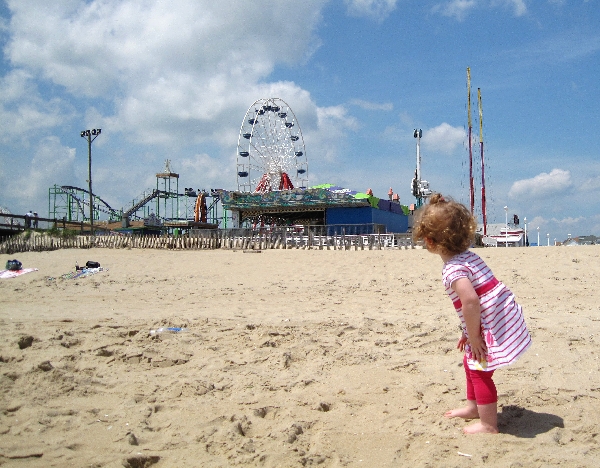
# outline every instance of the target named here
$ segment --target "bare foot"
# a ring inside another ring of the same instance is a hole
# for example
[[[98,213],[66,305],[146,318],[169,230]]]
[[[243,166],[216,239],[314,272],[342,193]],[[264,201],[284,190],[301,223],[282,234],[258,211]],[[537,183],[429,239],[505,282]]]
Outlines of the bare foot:
[[[475,419],[479,418],[479,414],[476,405],[475,407],[465,406],[467,407],[459,408],[447,411],[444,415],[447,418]]]
[[[478,422],[464,428],[463,431],[466,434],[474,434],[481,433],[496,434],[499,432],[497,427],[492,426],[479,422]]]

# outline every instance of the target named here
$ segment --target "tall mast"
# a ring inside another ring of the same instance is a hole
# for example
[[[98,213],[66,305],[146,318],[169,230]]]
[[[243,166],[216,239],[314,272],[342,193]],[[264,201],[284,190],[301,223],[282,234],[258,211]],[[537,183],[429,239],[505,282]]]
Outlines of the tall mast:
[[[416,176],[418,182],[419,180],[420,183],[421,177],[421,163],[420,146],[421,130],[415,130],[414,132],[414,136],[417,140],[416,147]]]
[[[430,194],[427,181],[421,181],[421,165],[420,144],[420,140],[422,136],[422,129],[415,129],[413,136],[417,139],[416,148],[416,165],[415,176],[412,181],[412,195],[416,198],[417,204],[417,208],[422,206],[424,197]]]
[[[469,180],[470,202],[470,210],[472,215],[474,212],[474,204],[475,200],[474,193],[473,165],[472,142],[472,131],[471,108],[471,84],[470,69],[471,68],[467,67],[467,79],[468,101],[468,137],[469,159]]]
[[[481,165],[481,197],[482,209],[483,231],[483,235],[486,236],[487,234],[487,222],[486,203],[485,182],[484,167],[485,169],[484,158],[484,150],[482,114],[482,107],[481,92],[479,87],[478,90],[478,100],[480,140],[479,138],[480,145]]]

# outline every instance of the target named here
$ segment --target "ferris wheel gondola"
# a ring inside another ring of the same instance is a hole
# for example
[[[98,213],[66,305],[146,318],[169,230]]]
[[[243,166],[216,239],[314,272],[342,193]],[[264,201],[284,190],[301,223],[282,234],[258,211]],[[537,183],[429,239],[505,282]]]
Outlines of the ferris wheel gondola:
[[[287,190],[295,188],[305,188],[308,184],[308,167],[305,148],[301,129],[291,108],[282,100],[278,98],[256,100],[246,113],[240,129],[237,150],[237,170],[238,190],[242,192],[256,192],[263,193],[275,190]]]

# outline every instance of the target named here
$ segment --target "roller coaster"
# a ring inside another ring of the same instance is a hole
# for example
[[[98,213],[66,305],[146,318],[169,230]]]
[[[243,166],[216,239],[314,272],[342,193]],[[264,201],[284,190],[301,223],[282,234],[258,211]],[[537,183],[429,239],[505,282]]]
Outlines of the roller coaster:
[[[49,189],[49,213],[51,218],[60,219],[74,222],[89,221],[89,208],[90,200],[93,199],[93,212],[94,220],[99,220],[102,213],[106,215],[109,223],[126,221],[124,226],[130,221],[141,221],[150,218],[158,218],[161,225],[174,225],[191,222],[198,223],[210,223],[219,224],[218,213],[218,204],[220,200],[219,190],[212,190],[208,192],[186,188],[184,194],[156,189],[150,189],[143,192],[140,196],[133,200],[131,207],[118,210],[113,208],[99,196],[95,194],[91,198],[88,190],[72,186],[61,186],[55,185]],[[173,205],[179,207],[181,200],[183,207],[183,214],[168,211],[160,201],[166,201],[170,199],[175,200]],[[210,198],[210,206],[206,203]]]
[[[101,213],[108,214],[109,221],[119,221],[121,218],[121,211],[115,210],[105,201],[100,197],[96,195],[91,196],[88,190],[72,186],[61,186],[55,185],[49,189],[49,215],[54,218],[69,221],[85,221],[90,219],[85,214],[87,209],[89,213],[90,198],[91,200],[93,197],[94,219],[99,219]]]
[[[145,226],[170,228],[183,227],[215,227],[219,225],[219,211],[220,191],[212,189],[208,192],[198,189],[186,188],[183,194],[178,192],[179,174],[172,172],[170,166],[170,160],[166,159],[164,171],[156,174],[156,189],[149,189],[133,200],[130,207],[117,210],[113,208],[104,200],[96,194],[92,194],[87,190],[72,186],[61,186],[55,185],[49,189],[49,214],[51,218],[73,222],[89,222],[90,202],[93,206],[92,213],[94,221],[99,220],[102,213],[108,218],[108,223],[121,222],[124,228],[130,227],[130,221],[143,221]],[[207,198],[211,198],[211,205],[207,206]],[[221,219],[225,221],[227,217],[223,215]]]

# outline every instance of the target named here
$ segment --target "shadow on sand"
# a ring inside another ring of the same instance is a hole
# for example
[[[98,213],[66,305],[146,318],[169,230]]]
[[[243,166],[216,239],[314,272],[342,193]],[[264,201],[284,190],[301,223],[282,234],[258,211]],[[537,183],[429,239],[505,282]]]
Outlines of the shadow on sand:
[[[508,434],[523,438],[533,438],[538,435],[549,431],[556,427],[564,428],[564,423],[562,418],[552,414],[544,413],[539,413],[517,406],[510,405],[502,407],[502,411],[498,416],[498,426],[501,433]]]

